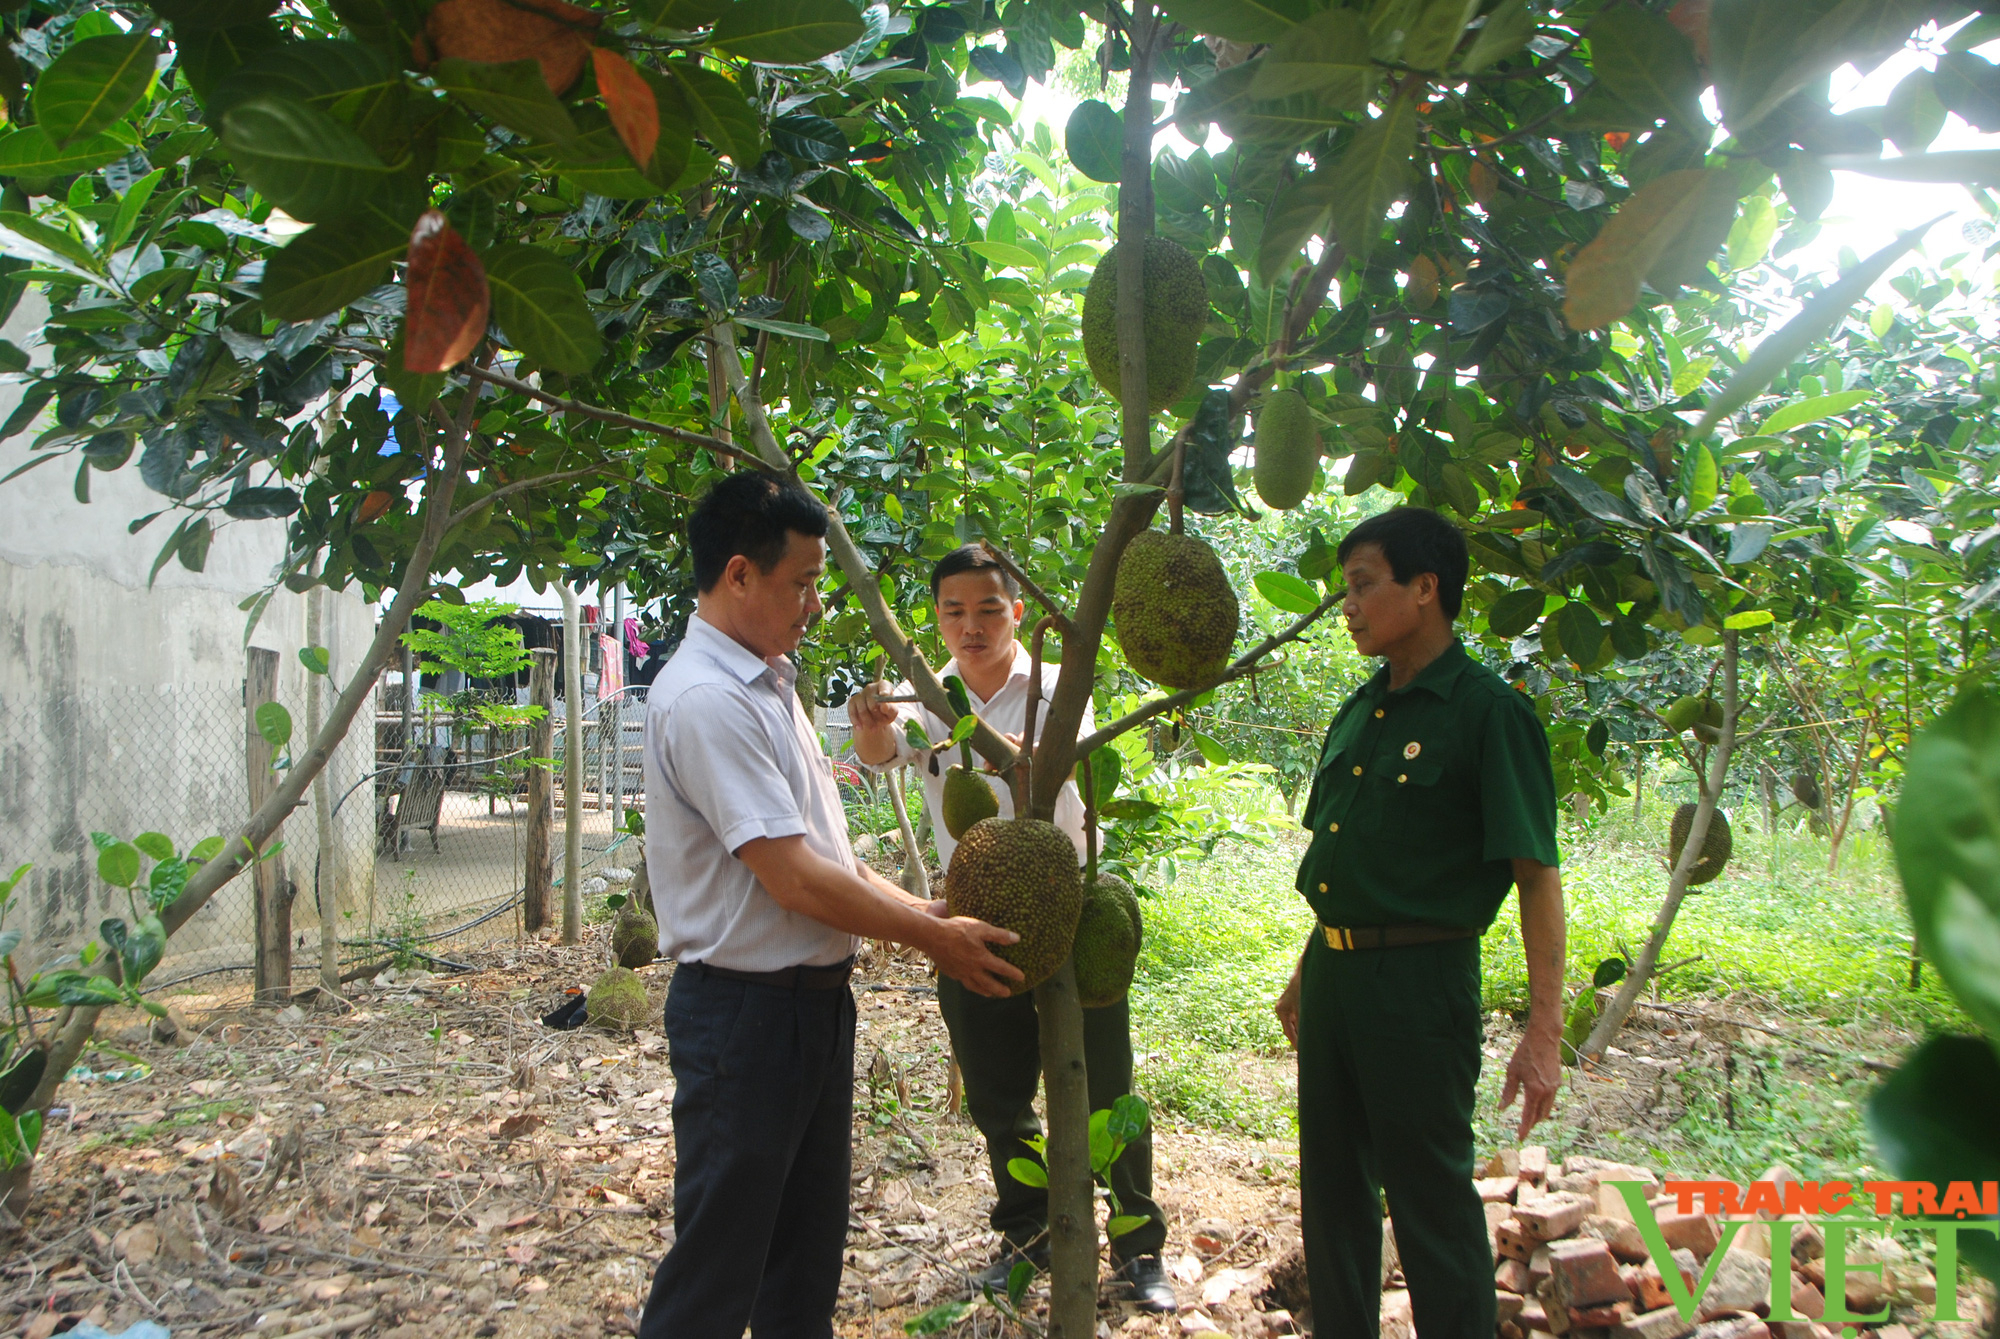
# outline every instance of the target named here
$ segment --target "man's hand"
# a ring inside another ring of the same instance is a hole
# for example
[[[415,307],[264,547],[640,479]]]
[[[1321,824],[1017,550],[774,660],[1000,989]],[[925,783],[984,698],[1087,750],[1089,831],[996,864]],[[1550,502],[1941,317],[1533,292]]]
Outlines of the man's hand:
[[[890,694],[890,685],[880,680],[865,685],[858,689],[849,710],[851,724],[857,728],[865,725],[877,728],[891,728],[896,722],[898,713],[894,704],[882,702],[880,699]]]
[[[1500,1109],[1511,1107],[1518,1093],[1523,1103],[1516,1136],[1524,1142],[1534,1126],[1551,1115],[1562,1076],[1559,1032],[1531,1027],[1518,1044],[1508,1064],[1500,1100]]]
[[[988,946],[992,944],[1010,945],[1019,941],[1019,934],[971,917],[944,917],[938,923],[936,933],[924,947],[944,975],[951,977],[976,993],[995,998],[1009,997],[1013,984],[1024,980],[1024,972],[996,956]]]
[[[1296,1050],[1298,1046],[1299,1013],[1303,960],[1303,955],[1297,964],[1287,986],[1275,1004],[1274,1009],[1289,1044]]]

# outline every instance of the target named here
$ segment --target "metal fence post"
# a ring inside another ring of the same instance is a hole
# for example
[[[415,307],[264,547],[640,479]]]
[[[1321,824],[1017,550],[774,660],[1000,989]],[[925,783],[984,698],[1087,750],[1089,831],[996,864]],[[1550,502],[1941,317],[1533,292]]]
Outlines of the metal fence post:
[[[574,592],[565,585],[558,585],[564,608],[565,711],[564,792],[565,796],[564,877],[562,919],[562,943],[579,943],[581,930],[581,849],[582,791],[588,751],[584,735],[581,677],[583,652],[579,610]]]
[[[314,780],[312,790],[317,846],[314,874],[315,904],[320,921],[320,987],[328,994],[338,998],[340,983],[338,919],[340,898],[343,887],[343,853],[339,848],[332,815],[331,782],[332,758]],[[307,647],[327,647],[329,658],[325,673],[307,673],[307,738],[316,740],[323,725],[325,698],[334,668],[326,631],[325,607],[327,588],[316,584],[307,594]]]
[[[295,888],[286,877],[284,858],[280,852],[258,862],[253,868],[256,946],[253,975],[255,998],[260,1003],[284,1004],[289,1000],[291,980],[291,906]],[[257,726],[257,711],[264,704],[275,701],[280,656],[274,651],[253,647],[247,651],[245,690],[246,764],[250,812],[256,812],[275,789],[274,751]],[[282,822],[273,831],[271,841],[275,844],[282,831]]]
[[[552,648],[537,648],[531,653],[530,702],[544,712],[531,728],[534,746],[527,775],[527,822],[523,901],[523,927],[531,934],[550,924],[551,842],[553,815],[553,784],[549,766],[535,761],[552,758],[554,734],[554,687],[556,651]]]

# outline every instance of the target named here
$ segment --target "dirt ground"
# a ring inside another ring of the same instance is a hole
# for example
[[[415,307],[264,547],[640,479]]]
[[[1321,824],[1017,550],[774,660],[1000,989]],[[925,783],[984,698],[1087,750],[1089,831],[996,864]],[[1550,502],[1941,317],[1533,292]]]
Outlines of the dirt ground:
[[[355,985],[338,1008],[249,1009],[241,995],[179,996],[180,1038],[155,1042],[141,1016],[106,1017],[89,1063],[103,1078],[64,1087],[23,1229],[0,1240],[0,1326],[41,1339],[89,1318],[116,1334],[138,1319],[159,1321],[175,1335],[374,1336],[461,1335],[593,1339],[632,1331],[654,1265],[672,1239],[671,1079],[663,1035],[548,1030],[538,1020],[606,961],[603,926],[574,949],[535,941],[465,955],[479,971],[452,976],[397,970]],[[846,1339],[904,1334],[904,1323],[938,1302],[959,1298],[997,1244],[984,1219],[992,1185],[976,1130],[948,1108],[947,1043],[922,963],[870,947],[857,972],[856,1182],[837,1330]],[[1155,1136],[1157,1196],[1171,1217],[1167,1261],[1184,1303],[1180,1318],[1150,1318],[1106,1297],[1100,1334],[1177,1336],[1215,1329],[1246,1339],[1289,1333],[1269,1275],[1297,1238],[1296,1148],[1162,1120]],[[1626,1130],[1659,1105],[1661,1069],[1702,1063],[1700,1024],[1654,1013],[1620,1037],[1626,1056],[1564,1098],[1581,1130]],[[998,1335],[1005,1327],[991,1311],[975,1310],[952,1333]],[[671,965],[643,970],[659,1018]],[[1504,1058],[1512,1038],[1495,1031],[1488,1049]]]

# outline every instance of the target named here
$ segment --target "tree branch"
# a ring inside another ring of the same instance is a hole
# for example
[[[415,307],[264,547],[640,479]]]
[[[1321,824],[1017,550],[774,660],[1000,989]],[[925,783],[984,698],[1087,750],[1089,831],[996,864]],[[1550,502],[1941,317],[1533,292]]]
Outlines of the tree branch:
[[[1231,663],[1219,677],[1209,683],[1150,701],[1077,742],[1076,755],[1087,758],[1098,748],[1157,715],[1188,704],[1219,686],[1261,671],[1259,662],[1277,648],[1297,639],[1345,599],[1345,588],[1329,595],[1312,611],[1301,616],[1282,632],[1269,636],[1260,644]]]
[[[867,614],[872,635],[888,652],[905,679],[914,686],[924,705],[942,720],[953,725],[959,719],[942,684],[897,621],[881,591],[878,577],[852,538],[836,508],[828,504],[829,550],[851,583],[852,592]],[[763,405],[743,371],[733,328],[727,322],[716,325],[716,350],[714,356],[735,395],[755,447],[753,461],[798,483],[797,471],[775,436]],[[980,754],[1002,772],[1016,764],[1017,752],[983,720],[969,740]]]
[[[1055,620],[1060,631],[1067,632],[1071,625],[1069,617],[1058,602],[1038,585],[1004,550],[987,539],[981,541],[982,546],[1047,613]]]
[[[626,463],[621,459],[584,468],[534,477],[505,485],[452,515],[447,522],[447,529],[454,528],[484,508],[510,495],[517,494],[537,487],[600,473]]]
[[[702,447],[744,462],[756,463],[755,453],[737,447],[721,438],[680,428],[666,423],[625,414],[547,392],[519,379],[481,368],[467,367],[465,373],[479,380],[526,396],[566,412],[640,431],[655,433],[691,445]]]
[[[450,501],[460,480],[478,400],[477,388],[469,385],[443,445],[441,467],[427,476],[424,499],[425,522],[391,607],[378,624],[376,634],[309,749],[286,771],[282,781],[215,858],[197,869],[178,896],[160,914],[169,938],[253,861],[280,822],[290,814],[327,763],[370,694],[412,612],[430,591],[431,563],[450,525]],[[58,1087],[90,1039],[100,1008],[82,1007],[72,1012],[52,1045],[43,1079],[29,1101],[34,1110],[46,1111]],[[108,974],[116,956],[107,954],[95,969]],[[481,362],[493,355],[490,346]]]

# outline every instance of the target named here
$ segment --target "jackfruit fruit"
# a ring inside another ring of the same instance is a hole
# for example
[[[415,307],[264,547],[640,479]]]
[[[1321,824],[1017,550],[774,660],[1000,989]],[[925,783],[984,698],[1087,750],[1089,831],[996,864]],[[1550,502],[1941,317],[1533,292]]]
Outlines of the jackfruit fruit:
[[[1711,698],[1702,698],[1698,718],[1693,724],[1693,732],[1700,742],[1712,745],[1719,742],[1724,713],[1722,705]]]
[[[1718,808],[1712,815],[1702,848],[1688,879],[1689,887],[1704,884],[1719,876],[1732,854],[1733,840],[1727,816]],[[1686,843],[1697,807],[1696,803],[1688,802],[1678,806],[1671,820],[1669,857],[1670,867],[1677,866]]]
[[[943,825],[955,841],[977,822],[998,815],[998,799],[982,774],[963,766],[953,766],[947,769],[943,782],[941,806]]]
[[[1266,505],[1284,511],[1298,505],[1310,492],[1321,452],[1321,437],[1310,408],[1302,393],[1288,388],[1268,395],[1256,421],[1254,479],[1257,492]]]
[[[971,826],[961,837],[945,879],[945,898],[950,914],[975,917],[1020,934],[1017,944],[992,946],[992,951],[1024,972],[1024,980],[1014,985],[1012,994],[1019,995],[1035,988],[1055,973],[1070,954],[1083,902],[1083,885],[1074,844],[1060,828],[1042,820],[989,818]]]
[[[1211,681],[1227,667],[1238,629],[1239,603],[1219,559],[1208,545],[1193,537],[1149,530],[1135,537],[1121,557],[1114,584],[1113,609],[1118,641],[1133,669],[1144,678],[1176,689],[1197,688]]]
[[[1179,401],[1193,379],[1200,335],[1208,319],[1209,300],[1199,260],[1183,247],[1162,237],[1148,236],[1144,245],[1145,341],[1149,409],[1159,411]],[[1117,331],[1118,249],[1116,244],[1102,255],[1086,288],[1082,313],[1082,331],[1087,363],[1098,384],[1115,399],[1122,394]]]
[[[1663,712],[1663,718],[1670,731],[1677,734],[1686,731],[1700,718],[1702,710],[1702,700],[1687,694],[1677,699]]]
[[[650,911],[635,903],[627,903],[621,910],[613,926],[612,941],[613,956],[619,965],[626,968],[635,968],[649,964],[657,958],[659,933],[656,919]]]
[[[1129,991],[1142,936],[1143,925],[1137,899],[1128,884],[1114,877],[1100,875],[1095,884],[1087,888],[1074,940],[1073,953],[1080,1003],[1085,1008],[1105,1007],[1124,998]]]
[[[644,982],[631,970],[622,966],[607,969],[590,986],[586,995],[585,1016],[591,1025],[613,1031],[630,1032],[649,1021],[651,1010]]]

